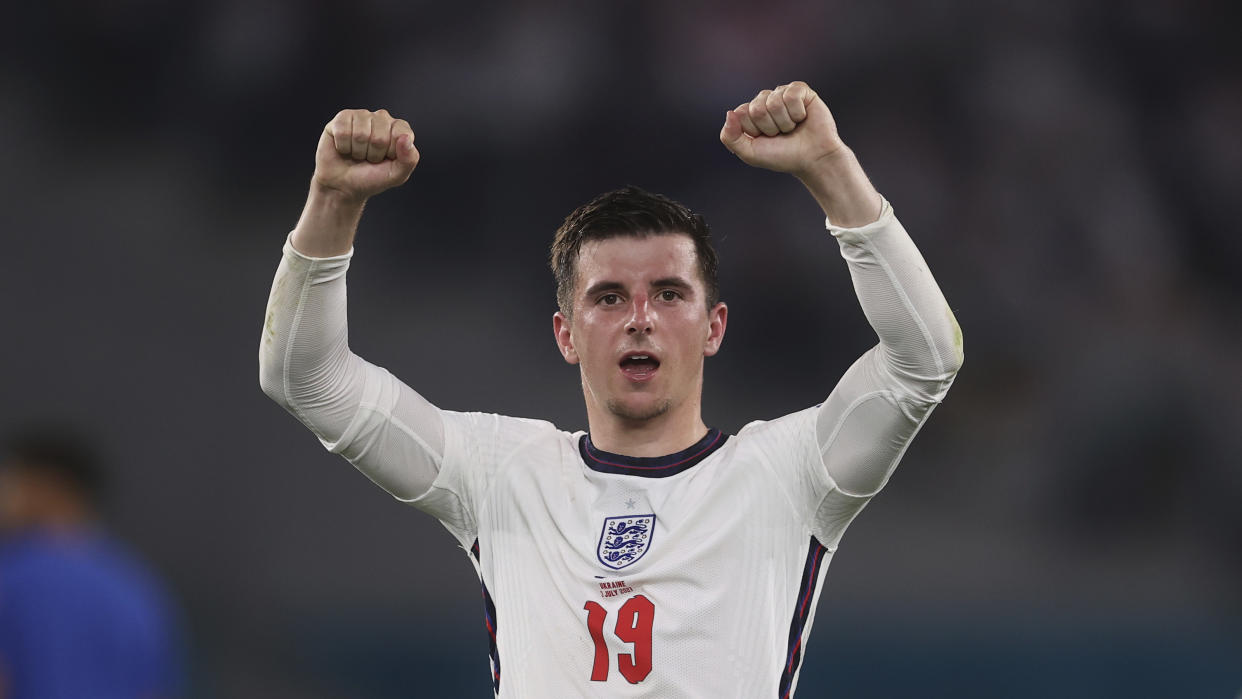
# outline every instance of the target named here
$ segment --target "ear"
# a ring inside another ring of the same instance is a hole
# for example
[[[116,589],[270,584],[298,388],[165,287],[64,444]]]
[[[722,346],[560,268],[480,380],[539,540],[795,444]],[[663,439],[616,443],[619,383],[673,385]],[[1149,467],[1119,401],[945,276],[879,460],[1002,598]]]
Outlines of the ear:
[[[708,313],[708,334],[704,343],[704,356],[709,357],[715,355],[719,350],[723,340],[727,324],[728,309],[725,303],[719,301]]]
[[[559,349],[566,362],[570,364],[579,364],[579,359],[573,345],[570,322],[562,313],[558,311],[553,316],[554,335]]]

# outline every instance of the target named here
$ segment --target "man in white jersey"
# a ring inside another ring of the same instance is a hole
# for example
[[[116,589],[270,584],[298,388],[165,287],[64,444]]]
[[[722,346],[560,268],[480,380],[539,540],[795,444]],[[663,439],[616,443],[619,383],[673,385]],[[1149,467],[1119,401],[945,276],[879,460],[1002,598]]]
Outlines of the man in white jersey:
[[[568,216],[551,250],[560,307],[553,320],[556,343],[567,362],[579,365],[590,433],[563,431],[544,421],[440,410],[387,372],[352,354],[347,343],[345,276],[362,207],[369,197],[405,182],[419,160],[410,126],[385,111],[343,110],[322,131],[308,203],[288,241],[272,289],[259,352],[263,390],[391,495],[438,518],[469,553],[483,584],[495,693],[504,697],[792,697],[825,570],[847,525],[885,482],[921,424],[947,391],[963,358],[960,331],[924,260],[840,138],[828,107],[804,82],[768,89],[728,113],[719,138],[745,163],[796,175],[823,208],[879,343],[853,364],[823,403],[769,422],[753,422],[731,437],[701,421],[702,362],[720,349],[728,310],[716,297],[715,260],[702,219],[671,200],[632,187],[603,195]]]

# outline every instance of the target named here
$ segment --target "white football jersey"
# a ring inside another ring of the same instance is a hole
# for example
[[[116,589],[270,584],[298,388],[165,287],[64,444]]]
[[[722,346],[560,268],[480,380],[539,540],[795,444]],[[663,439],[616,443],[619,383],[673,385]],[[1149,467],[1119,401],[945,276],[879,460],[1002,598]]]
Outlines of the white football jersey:
[[[483,585],[492,656],[492,679],[499,697],[788,697],[794,691],[823,576],[840,535],[867,499],[836,493],[815,440],[815,408],[768,422],[751,423],[734,437],[714,429],[689,449],[661,458],[635,458],[598,451],[584,433],[566,433],[545,422],[478,413],[444,412],[445,448],[440,472],[430,492],[411,503],[440,519],[472,556]]]
[[[733,437],[711,430],[698,444],[663,458],[634,458],[598,451],[584,433],[566,433],[543,421],[440,410],[394,376],[353,353],[348,344],[345,277],[352,253],[330,258],[308,258],[287,245],[273,284],[260,345],[260,382],[265,392],[309,427],[329,450],[340,454],[395,497],[439,518],[470,554],[483,584],[494,686],[499,697],[788,697],[793,694],[826,567],[848,523],[884,484],[932,409],[943,399],[963,359],[961,331],[919,252],[885,201],[878,221],[852,230],[827,225],[839,242],[862,307],[880,341],[849,368],[821,405],[768,422],[751,423]]]

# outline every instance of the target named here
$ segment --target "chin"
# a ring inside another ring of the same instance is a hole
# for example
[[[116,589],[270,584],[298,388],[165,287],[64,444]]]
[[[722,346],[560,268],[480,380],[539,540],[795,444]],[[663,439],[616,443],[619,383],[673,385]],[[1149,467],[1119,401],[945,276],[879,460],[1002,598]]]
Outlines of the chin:
[[[607,401],[607,407],[610,413],[625,420],[634,421],[647,421],[665,414],[671,409],[671,400],[666,399],[636,400],[625,401],[627,400],[614,399]]]

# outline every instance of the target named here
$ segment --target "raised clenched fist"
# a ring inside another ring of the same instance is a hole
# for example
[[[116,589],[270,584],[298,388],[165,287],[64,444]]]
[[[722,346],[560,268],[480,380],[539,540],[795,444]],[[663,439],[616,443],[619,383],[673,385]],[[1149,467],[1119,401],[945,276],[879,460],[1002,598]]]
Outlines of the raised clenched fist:
[[[747,164],[799,176],[806,176],[817,162],[840,151],[845,146],[838,135],[835,122],[826,105],[805,82],[797,81],[769,90],[763,90],[753,99],[729,111],[720,134],[721,142]]]
[[[318,186],[340,193],[351,199],[361,201],[407,181],[421,157],[414,145],[414,134],[407,120],[393,118],[386,110],[371,111],[354,109],[341,111],[325,127],[318,144],[314,182]]]

